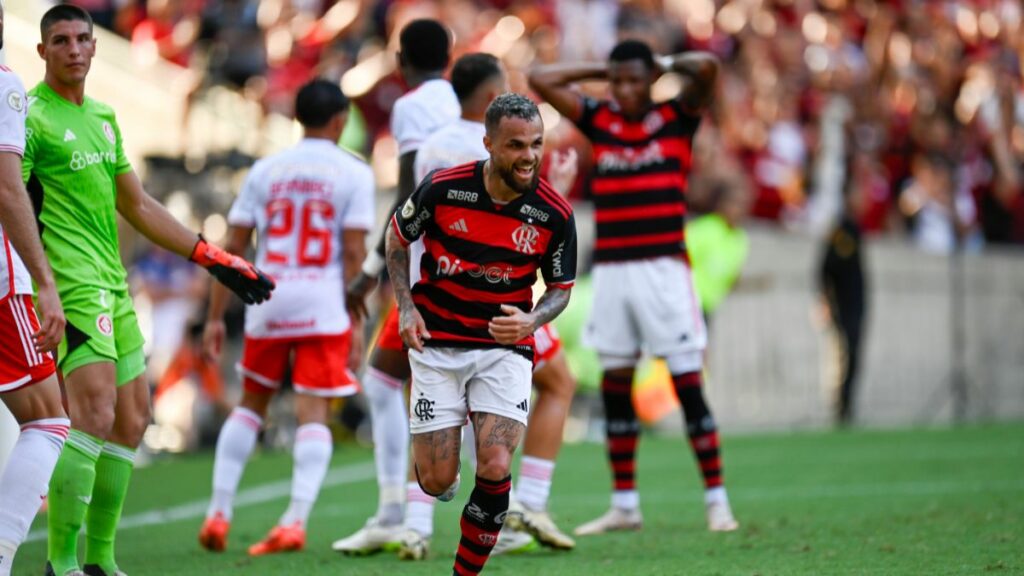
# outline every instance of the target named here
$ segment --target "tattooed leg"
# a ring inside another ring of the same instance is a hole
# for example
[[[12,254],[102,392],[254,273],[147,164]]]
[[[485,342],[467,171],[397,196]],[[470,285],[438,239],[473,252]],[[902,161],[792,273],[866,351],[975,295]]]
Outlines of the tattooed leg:
[[[453,484],[458,473],[461,444],[461,427],[453,427],[440,430],[412,435],[412,440],[414,464],[418,480],[422,489],[429,494],[434,495],[441,494]]]
[[[476,434],[477,458],[477,476],[491,480],[499,480],[508,476],[514,451],[518,446],[522,438],[525,428],[523,424],[513,419],[489,413],[472,413],[472,419]]]

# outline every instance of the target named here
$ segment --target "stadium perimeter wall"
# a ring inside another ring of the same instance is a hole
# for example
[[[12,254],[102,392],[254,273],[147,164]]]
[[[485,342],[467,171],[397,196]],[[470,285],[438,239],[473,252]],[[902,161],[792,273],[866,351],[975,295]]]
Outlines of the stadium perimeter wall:
[[[890,426],[1024,418],[1024,253],[990,251],[962,256],[959,271],[956,258],[926,254],[899,240],[868,240],[865,250],[869,308],[856,408],[857,424]],[[739,287],[722,305],[711,324],[708,395],[718,420],[725,430],[819,427],[830,423],[832,388],[840,361],[827,326],[815,317],[818,304],[816,273],[822,244],[808,237],[774,230],[750,230],[750,256],[743,272],[752,287]]]

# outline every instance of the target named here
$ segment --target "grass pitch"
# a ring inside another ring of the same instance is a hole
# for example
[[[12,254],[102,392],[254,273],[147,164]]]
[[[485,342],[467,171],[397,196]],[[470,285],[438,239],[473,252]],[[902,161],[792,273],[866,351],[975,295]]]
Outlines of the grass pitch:
[[[1024,574],[1024,423],[940,429],[773,434],[723,438],[726,479],[740,531],[714,535],[705,530],[701,490],[695,465],[684,440],[646,437],[641,442],[638,477],[645,523],[644,531],[583,538],[570,554],[543,550],[519,556],[491,558],[484,574],[622,575],[755,575]],[[330,542],[355,531],[376,508],[376,489],[370,450],[340,446],[336,451],[328,480],[310,522],[306,552],[253,559],[244,554],[247,546],[263,536],[286,506],[291,459],[287,453],[255,454],[243,480],[227,553],[211,554],[199,549],[196,539],[210,485],[212,455],[166,459],[136,471],[117,544],[120,567],[133,576],[192,574],[254,574],[341,575],[450,574],[458,533],[458,518],[473,481],[466,481],[456,502],[438,505],[431,560],[404,564],[388,553],[366,558],[347,558],[330,551]],[[606,511],[611,481],[601,444],[566,445],[557,466],[551,508],[557,522],[567,530]],[[14,574],[41,574],[45,559],[44,516],[34,523],[32,539],[19,550]]]

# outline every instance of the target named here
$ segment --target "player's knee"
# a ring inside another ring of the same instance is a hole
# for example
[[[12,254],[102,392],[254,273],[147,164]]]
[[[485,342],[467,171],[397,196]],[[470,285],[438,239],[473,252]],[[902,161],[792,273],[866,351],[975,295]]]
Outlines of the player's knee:
[[[242,397],[239,403],[239,406],[247,409],[265,419],[270,400],[273,398],[273,394],[268,390],[267,393],[261,393],[253,392],[248,389],[244,389]]]
[[[495,449],[490,449],[483,450],[478,453],[478,460],[476,474],[481,477],[490,480],[501,480],[508,476],[510,472],[512,457],[512,453],[504,449]]]
[[[115,404],[113,400],[107,401],[103,398],[90,398],[80,404],[80,410],[73,410],[71,415],[72,427],[87,433],[95,437],[105,439],[109,437],[113,431],[115,419]]]
[[[417,471],[419,484],[423,490],[429,494],[438,495],[443,493],[454,484],[458,472],[457,468],[449,470],[448,467],[418,467]]]

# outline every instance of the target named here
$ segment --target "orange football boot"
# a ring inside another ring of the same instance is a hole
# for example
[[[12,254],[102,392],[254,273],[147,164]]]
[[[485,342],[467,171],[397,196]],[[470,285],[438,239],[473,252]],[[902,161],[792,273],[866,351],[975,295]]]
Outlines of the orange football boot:
[[[199,534],[199,541],[201,546],[209,551],[220,552],[225,550],[227,542],[227,536],[230,529],[230,524],[219,511],[214,517],[205,519]]]
[[[300,522],[296,522],[289,526],[275,526],[265,539],[249,547],[248,553],[252,556],[257,556],[281,552],[300,551],[305,547],[306,533]]]

